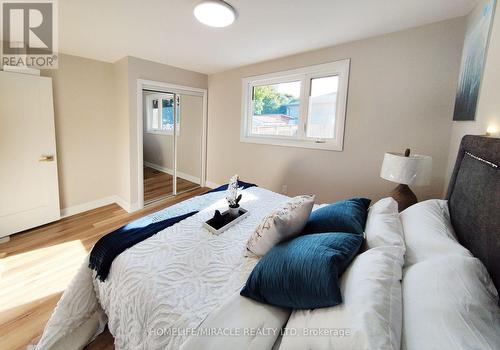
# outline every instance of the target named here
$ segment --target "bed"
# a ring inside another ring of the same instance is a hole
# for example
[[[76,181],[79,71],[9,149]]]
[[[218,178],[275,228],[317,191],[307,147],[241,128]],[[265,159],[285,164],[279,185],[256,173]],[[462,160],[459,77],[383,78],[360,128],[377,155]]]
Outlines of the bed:
[[[192,335],[204,325],[220,330],[231,326],[246,329],[258,327],[268,329],[286,329],[296,322],[309,321],[315,317],[319,320],[327,320],[335,314],[326,309],[320,311],[322,319],[313,312],[295,312],[282,308],[258,303],[240,296],[239,292],[258,261],[255,257],[245,255],[245,242],[265,216],[288,197],[257,187],[244,189],[242,204],[252,214],[218,237],[202,228],[202,223],[210,218],[216,209],[223,209],[226,205],[224,192],[216,192],[194,198],[152,215],[158,220],[195,209],[201,209],[198,213],[166,229],[125,251],[114,260],[107,280],[103,282],[95,278],[86,261],[62,297],[46,327],[36,349],[80,349],[101,332],[106,324],[115,338],[116,349],[197,349],[202,344],[204,349],[231,348],[277,349],[316,348],[309,341],[315,337],[302,338],[274,332],[259,336],[252,334],[211,334],[203,339]],[[500,139],[466,135],[462,141],[447,196],[450,217],[458,242],[484,264],[497,290],[500,286],[500,189],[498,171],[500,160]],[[415,329],[406,327],[388,342],[368,342],[363,344],[386,344],[367,346],[371,348],[399,348],[400,344],[406,349],[415,349],[415,342],[406,340]],[[400,311],[392,314],[392,327],[411,322]],[[399,286],[393,291],[398,298],[405,295],[404,278],[400,275],[397,279]],[[406,271],[411,275],[418,275],[405,266],[401,254],[400,274]],[[352,344],[361,344],[350,340],[337,348],[357,348]],[[325,342],[317,348],[332,348],[331,337]],[[500,313],[493,312],[493,325],[500,321]],[[418,300],[408,305],[409,313],[419,314],[411,308],[417,304]],[[351,278],[354,285],[364,281]],[[364,334],[358,337],[376,337]]]

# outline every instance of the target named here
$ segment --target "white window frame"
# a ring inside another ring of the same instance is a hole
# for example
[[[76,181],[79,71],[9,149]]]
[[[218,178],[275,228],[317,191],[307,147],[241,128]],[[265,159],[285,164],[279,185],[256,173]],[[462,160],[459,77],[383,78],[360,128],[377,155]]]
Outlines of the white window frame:
[[[338,61],[296,69],[261,75],[244,78],[242,82],[242,116],[240,142],[318,149],[337,151],[343,151],[344,128],[345,124],[347,101],[349,75],[350,63],[350,58]],[[301,80],[300,107],[299,124],[296,136],[255,135],[251,133],[251,127],[253,111],[253,105],[252,96],[253,88],[257,86],[291,82]],[[311,80],[314,78],[329,77],[327,76],[339,76],[339,83],[337,97],[335,128],[335,137],[332,139],[322,139],[306,138],[306,132],[309,107],[309,101],[311,85]]]
[[[162,100],[166,94],[171,94],[169,93],[158,93],[154,94],[147,94],[145,98],[146,122],[146,133],[152,134],[169,135],[173,135],[173,130],[165,130],[160,128],[154,128],[152,124],[152,100],[157,99],[159,100],[158,107],[158,116],[160,124],[162,123]],[[180,113],[180,102],[178,105],[176,100],[175,102],[174,111],[174,118],[177,118]],[[180,119],[175,125],[176,135],[179,136],[180,134]],[[172,93],[174,100],[178,98],[178,95]]]

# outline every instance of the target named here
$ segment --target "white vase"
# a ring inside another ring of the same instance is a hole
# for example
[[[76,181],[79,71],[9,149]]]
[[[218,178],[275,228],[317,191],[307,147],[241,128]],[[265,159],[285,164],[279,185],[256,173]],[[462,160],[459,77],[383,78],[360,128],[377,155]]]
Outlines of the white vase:
[[[240,214],[239,213],[240,206],[238,205],[239,206],[232,208],[234,207],[229,207],[229,215],[232,217],[236,217]]]

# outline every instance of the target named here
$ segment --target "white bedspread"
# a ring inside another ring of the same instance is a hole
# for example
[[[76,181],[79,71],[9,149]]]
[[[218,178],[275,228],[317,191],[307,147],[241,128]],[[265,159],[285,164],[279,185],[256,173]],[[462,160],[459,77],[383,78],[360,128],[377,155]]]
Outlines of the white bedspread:
[[[232,228],[217,236],[202,228],[202,224],[212,216],[215,209],[223,209],[227,206],[224,191],[194,198],[156,214],[158,220],[203,208],[200,212],[138,244],[122,253],[114,260],[107,281],[101,282],[92,278],[92,273],[85,264],[63,295],[36,349],[48,349],[82,325],[102,307],[108,318],[108,326],[115,339],[116,349],[177,349],[190,336],[184,331],[198,327],[211,312],[221,306],[225,300],[242,287],[258,260],[245,256],[245,245],[248,238],[265,215],[289,197],[260,188],[250,188],[243,191],[242,207],[250,211],[250,215]]]

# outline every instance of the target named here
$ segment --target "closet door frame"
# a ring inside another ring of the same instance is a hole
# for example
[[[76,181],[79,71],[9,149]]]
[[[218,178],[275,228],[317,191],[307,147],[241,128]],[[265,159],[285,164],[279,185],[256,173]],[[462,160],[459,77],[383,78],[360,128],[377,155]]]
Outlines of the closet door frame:
[[[135,192],[137,196],[137,204],[130,203],[130,211],[135,211],[144,208],[144,188],[143,157],[143,90],[152,90],[160,92],[179,94],[185,94],[203,97],[202,126],[201,172],[200,187],[206,187],[206,169],[207,147],[207,89],[198,88],[149,80],[137,79],[137,100],[136,125],[136,142],[131,139],[130,146],[130,157],[131,171],[135,166],[137,170],[137,180],[131,179],[131,196]],[[174,177],[176,173],[176,151],[174,148]],[[137,157],[133,156],[133,148],[135,144],[137,151]],[[131,138],[135,135],[131,132]],[[133,186],[134,181],[137,185]],[[174,117],[174,125],[176,123]],[[134,186],[137,189],[134,191]],[[176,139],[174,134],[174,141]]]

